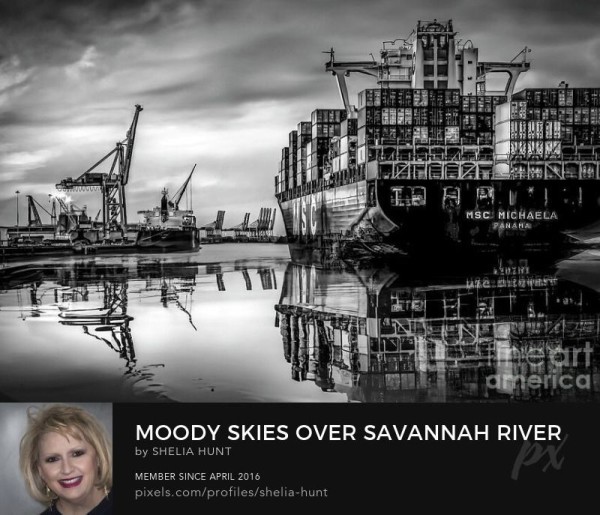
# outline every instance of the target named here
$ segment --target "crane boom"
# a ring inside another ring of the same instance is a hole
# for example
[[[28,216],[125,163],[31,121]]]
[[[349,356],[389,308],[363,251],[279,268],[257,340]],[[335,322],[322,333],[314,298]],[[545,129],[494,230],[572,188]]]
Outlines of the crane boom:
[[[56,216],[54,204],[53,205],[53,213],[50,212],[41,204],[30,195],[27,195],[28,205],[28,227],[36,226],[40,227],[44,225],[39,214],[38,207],[43,211],[50,216],[51,224],[54,224]]]
[[[123,178],[122,181],[123,185],[127,184],[129,178],[129,174],[131,165],[133,149],[139,116],[139,114],[143,109],[140,104],[136,104],[136,109],[132,123],[129,130],[127,134],[127,147],[122,173]]]
[[[195,163],[193,168],[186,180],[173,197],[171,201],[175,209],[179,209],[179,204],[185,192],[197,165]]]
[[[35,226],[41,227],[42,223],[41,219],[33,198],[31,195],[27,195],[28,205],[28,227]]]

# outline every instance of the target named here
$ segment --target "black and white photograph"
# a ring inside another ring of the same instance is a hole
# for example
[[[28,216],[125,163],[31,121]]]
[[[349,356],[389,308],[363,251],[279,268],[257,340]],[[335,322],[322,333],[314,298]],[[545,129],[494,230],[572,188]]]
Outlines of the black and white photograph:
[[[177,442],[184,426],[164,421],[175,404],[214,415],[214,428],[198,426],[225,450],[216,427],[224,405],[267,414],[282,441],[294,434],[273,422],[269,404],[280,406],[283,425],[288,412],[317,406],[325,421],[324,403],[343,418],[361,407],[389,414],[390,404],[411,414],[461,413],[471,422],[478,410],[538,414],[545,430],[517,432],[516,463],[538,467],[539,477],[565,474],[559,453],[583,446],[575,427],[552,433],[550,414],[564,420],[588,419],[600,398],[600,12],[594,2],[574,1],[307,0],[90,0],[0,1],[0,398],[3,403],[94,403],[126,413],[158,421],[137,433]],[[153,448],[134,447],[149,465]],[[137,507],[154,497],[136,489]],[[336,440],[337,432],[314,435],[314,439]],[[271,440],[248,430],[245,440]],[[195,425],[181,440],[195,437]],[[353,440],[350,428],[341,439]]]

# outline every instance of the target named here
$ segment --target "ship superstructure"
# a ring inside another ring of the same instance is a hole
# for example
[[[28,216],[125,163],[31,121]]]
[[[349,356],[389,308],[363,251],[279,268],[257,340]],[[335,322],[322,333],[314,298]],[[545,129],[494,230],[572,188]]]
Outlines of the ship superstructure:
[[[600,220],[599,154],[600,144],[600,88],[570,88],[565,82],[554,88],[517,90],[518,77],[530,69],[527,47],[508,62],[483,62],[471,41],[458,42],[452,22],[419,22],[408,38],[383,42],[379,60],[347,62],[337,60],[333,48],[324,69],[336,77],[343,107],[339,109],[317,109],[290,134],[288,147],[284,147],[275,186],[293,258],[300,260],[320,260],[341,257],[427,253],[442,246],[461,251],[511,249],[540,251],[565,245],[568,233]],[[351,103],[345,78],[356,72],[372,77],[376,86],[359,92],[357,106]],[[491,90],[497,76],[506,79],[501,90]]]

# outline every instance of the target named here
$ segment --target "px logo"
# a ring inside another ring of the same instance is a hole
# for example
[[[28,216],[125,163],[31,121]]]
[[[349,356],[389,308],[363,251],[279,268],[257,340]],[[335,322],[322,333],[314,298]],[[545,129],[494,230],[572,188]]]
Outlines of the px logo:
[[[560,457],[560,453],[569,435],[565,435],[559,445],[548,445],[545,447],[538,443],[531,443],[525,439],[513,466],[511,478],[517,481],[522,467],[530,466],[538,463],[543,464],[542,472],[546,472],[551,465],[556,470],[560,470],[564,461],[564,457]]]

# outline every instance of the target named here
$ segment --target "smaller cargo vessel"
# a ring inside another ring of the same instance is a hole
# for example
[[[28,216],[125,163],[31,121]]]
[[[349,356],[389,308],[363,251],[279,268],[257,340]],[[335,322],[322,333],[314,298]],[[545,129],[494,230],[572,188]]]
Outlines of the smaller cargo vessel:
[[[143,221],[140,225],[137,234],[136,245],[140,250],[185,251],[199,250],[200,246],[200,234],[196,224],[196,218],[192,209],[180,209],[179,204],[185,193],[193,175],[196,166],[195,164],[187,179],[170,201],[168,197],[168,191],[165,187],[162,191],[161,205],[149,210],[137,212],[143,216]]]

